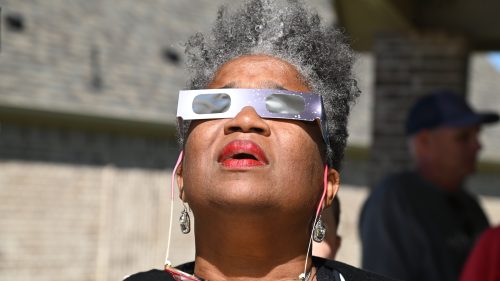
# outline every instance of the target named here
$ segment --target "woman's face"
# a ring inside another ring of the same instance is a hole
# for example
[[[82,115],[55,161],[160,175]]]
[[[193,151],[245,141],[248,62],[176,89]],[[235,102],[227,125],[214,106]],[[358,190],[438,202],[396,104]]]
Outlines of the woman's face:
[[[245,107],[233,119],[223,119],[192,121],[185,145],[185,154],[181,174],[182,196],[189,204],[197,217],[206,210],[211,210],[215,207],[234,212],[251,212],[256,214],[260,212],[279,211],[289,214],[311,215],[304,210],[313,210],[319,201],[323,184],[324,147],[319,127],[316,123],[290,120],[263,119],[250,107]],[[286,62],[272,57],[260,55],[238,57],[221,66],[208,88],[249,88],[282,89],[294,91],[310,92],[309,88],[294,67]]]

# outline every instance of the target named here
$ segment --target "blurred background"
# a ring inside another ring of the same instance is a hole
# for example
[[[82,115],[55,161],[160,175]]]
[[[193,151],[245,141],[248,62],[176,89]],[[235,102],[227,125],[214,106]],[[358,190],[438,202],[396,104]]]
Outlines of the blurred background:
[[[170,203],[170,173],[178,153],[175,132],[175,115],[178,90],[185,87],[184,57],[182,43],[194,32],[207,30],[215,18],[217,8],[223,0],[154,0],[144,1],[122,0],[0,0],[0,280],[120,280],[125,275],[142,270],[162,267],[166,245]],[[307,0],[318,11],[328,26],[339,26],[348,33],[359,56],[355,69],[363,93],[352,111],[349,128],[350,136],[339,195],[342,207],[340,230],[344,240],[337,259],[355,265],[360,264],[360,247],[356,230],[360,207],[374,182],[386,173],[411,167],[402,125],[408,108],[416,98],[435,88],[449,88],[464,94],[476,109],[500,111],[500,49],[499,17],[500,3],[493,0],[470,1],[464,0],[379,0]],[[483,148],[477,172],[466,187],[478,196],[492,224],[500,225],[500,126],[484,128],[482,135]],[[176,193],[171,261],[176,264],[194,259],[194,243],[192,235],[182,235],[177,224],[180,208]]]

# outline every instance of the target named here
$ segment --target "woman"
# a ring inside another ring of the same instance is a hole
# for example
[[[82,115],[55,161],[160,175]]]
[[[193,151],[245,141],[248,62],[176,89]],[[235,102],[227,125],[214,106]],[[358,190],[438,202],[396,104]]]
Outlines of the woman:
[[[330,205],[339,187],[339,169],[347,136],[346,126],[350,104],[358,93],[351,71],[354,56],[339,32],[322,28],[318,16],[310,14],[299,1],[278,1],[252,0],[245,3],[243,7],[231,13],[222,7],[211,34],[206,35],[196,34],[187,44],[188,67],[193,75],[189,85],[190,91],[180,91],[178,111],[181,144],[183,149],[182,164],[176,169],[177,181],[182,200],[188,205],[196,219],[194,228],[196,248],[195,262],[181,266],[188,274],[181,273],[167,265],[166,271],[155,270],[130,276],[127,281],[144,280],[384,280],[383,278],[342,264],[310,256],[312,239],[320,241],[324,236],[324,227],[318,217],[319,212]],[[189,230],[188,211],[181,216],[181,226],[185,232]]]

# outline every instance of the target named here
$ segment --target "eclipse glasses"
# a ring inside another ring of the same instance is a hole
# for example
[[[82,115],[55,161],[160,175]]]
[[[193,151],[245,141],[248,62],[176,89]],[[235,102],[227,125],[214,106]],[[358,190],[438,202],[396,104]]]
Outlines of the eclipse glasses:
[[[261,118],[294,120],[307,121],[314,121],[318,122],[325,143],[328,144],[328,134],[326,118],[324,111],[322,98],[320,94],[296,92],[286,90],[266,89],[216,89],[188,90],[180,91],[178,100],[177,115],[180,130],[183,131],[184,121],[195,120],[233,118],[245,107],[251,106]]]

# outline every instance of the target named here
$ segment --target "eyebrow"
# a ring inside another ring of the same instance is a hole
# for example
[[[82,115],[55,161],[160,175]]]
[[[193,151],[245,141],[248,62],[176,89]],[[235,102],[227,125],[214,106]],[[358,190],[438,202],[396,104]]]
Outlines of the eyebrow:
[[[261,81],[261,85],[268,89],[284,90],[288,90],[287,89],[283,87],[283,86],[272,81],[267,80],[262,82]],[[234,82],[229,82],[229,83],[222,87],[222,89],[235,88],[236,88],[237,82],[232,81]]]
[[[231,82],[222,87],[222,89],[224,89],[235,88],[236,84],[235,82]]]
[[[271,89],[284,90],[288,90],[281,85],[273,81],[267,80],[265,81],[263,81],[262,84],[264,86],[267,88]]]

